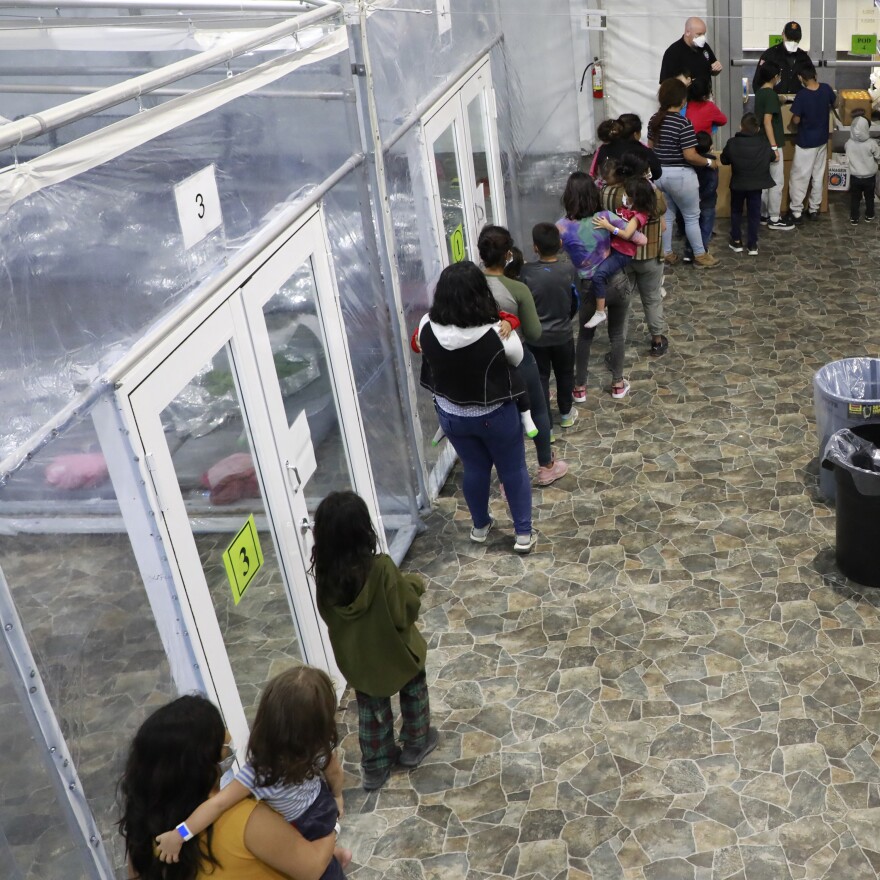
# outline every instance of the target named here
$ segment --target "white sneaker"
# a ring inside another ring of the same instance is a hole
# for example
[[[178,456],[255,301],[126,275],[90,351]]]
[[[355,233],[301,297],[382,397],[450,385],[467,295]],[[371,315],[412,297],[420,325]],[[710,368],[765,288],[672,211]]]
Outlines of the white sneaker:
[[[604,311],[596,311],[593,315],[584,325],[585,328],[592,329],[607,320],[607,312],[603,310]]]
[[[577,420],[578,416],[578,411],[574,407],[565,415],[561,416],[560,421],[560,426],[563,428],[569,428],[573,426]]]
[[[494,520],[491,516],[487,525],[481,528],[472,527],[470,534],[470,538],[473,542],[482,544],[486,542],[488,534],[494,525]]]
[[[516,535],[513,550],[518,553],[525,554],[529,554],[537,542],[537,532],[533,530],[527,535]]]
[[[660,294],[662,299],[665,299],[667,295],[666,287],[661,285],[660,290]]]
[[[442,427],[439,427],[435,433],[431,441],[432,448],[438,446],[440,442],[444,439],[445,433]]]

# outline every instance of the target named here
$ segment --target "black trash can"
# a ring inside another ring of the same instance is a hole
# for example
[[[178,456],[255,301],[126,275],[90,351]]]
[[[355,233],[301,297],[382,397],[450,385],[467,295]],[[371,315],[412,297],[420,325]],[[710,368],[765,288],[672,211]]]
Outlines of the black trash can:
[[[838,430],[869,424],[880,424],[880,358],[856,357],[831,362],[818,370],[814,377],[814,404],[819,446],[818,454],[821,462],[827,444],[831,436]],[[832,473],[820,468],[819,489],[821,496],[832,502],[835,496],[835,479]]]
[[[841,572],[856,583],[872,587],[880,587],[880,425],[865,425],[857,428],[839,430],[828,440],[821,467],[833,470],[836,489],[836,561]]]

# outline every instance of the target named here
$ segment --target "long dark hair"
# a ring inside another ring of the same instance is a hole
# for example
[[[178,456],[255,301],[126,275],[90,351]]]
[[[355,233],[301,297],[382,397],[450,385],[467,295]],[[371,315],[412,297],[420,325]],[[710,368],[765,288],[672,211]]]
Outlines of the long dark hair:
[[[334,687],[330,677],[322,670],[304,664],[282,672],[270,681],[262,693],[248,744],[248,761],[252,766],[259,785],[298,785],[306,780],[320,776],[338,742],[335,714],[337,703]]]
[[[655,145],[659,143],[661,136],[661,128],[671,108],[681,106],[687,98],[687,88],[684,83],[676,78],[668,78],[661,83],[658,92],[658,100],[660,108],[650,120],[649,125],[652,140]]]
[[[119,826],[132,867],[140,880],[192,880],[209,865],[218,865],[211,851],[212,828],[207,828],[203,840],[181,848],[178,864],[163,864],[154,854],[155,837],[180,823],[208,798],[218,779],[226,728],[218,709],[202,695],[189,695],[178,698],[153,712],[143,723],[133,739],[119,789],[122,802]]]
[[[436,324],[466,328],[492,324],[499,320],[498,308],[490,290],[484,273],[472,261],[461,261],[445,268],[439,277],[429,315],[431,321]]]
[[[596,213],[601,208],[600,196],[593,180],[589,175],[583,172],[573,172],[569,177],[563,194],[562,201],[566,216],[570,220],[580,220]]]
[[[356,493],[349,491],[338,491],[327,494],[316,510],[313,530],[314,542],[311,558],[311,571],[315,579],[317,596],[320,601],[332,606],[346,606],[351,604],[360,593],[370,572],[376,552],[377,538],[366,504]]]
[[[507,253],[514,247],[514,240],[506,228],[495,225],[485,225],[479,234],[477,245],[480,258],[486,268],[491,269],[503,268]]]
[[[773,61],[766,61],[757,67],[753,82],[753,89],[756,91],[777,76],[781,74],[781,68],[779,64]]]

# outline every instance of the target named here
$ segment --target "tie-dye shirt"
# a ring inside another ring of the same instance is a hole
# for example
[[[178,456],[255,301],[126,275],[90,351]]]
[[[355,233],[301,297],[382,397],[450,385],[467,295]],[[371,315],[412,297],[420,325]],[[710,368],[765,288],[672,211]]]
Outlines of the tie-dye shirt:
[[[604,217],[614,225],[621,229],[626,227],[626,222],[612,212],[602,211],[578,220],[573,220],[563,217],[556,224],[559,230],[563,247],[571,262],[577,270],[580,278],[590,279],[598,267],[611,253],[610,234],[607,230],[593,226],[593,217]]]

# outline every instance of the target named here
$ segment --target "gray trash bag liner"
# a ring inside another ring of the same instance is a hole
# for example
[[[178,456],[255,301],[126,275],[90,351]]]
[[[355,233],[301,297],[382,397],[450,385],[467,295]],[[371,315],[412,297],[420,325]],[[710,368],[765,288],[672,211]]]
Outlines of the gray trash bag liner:
[[[832,470],[835,466],[845,468],[851,475],[857,490],[863,495],[880,496],[880,448],[870,441],[857,435],[849,429],[841,429],[834,433],[826,444],[822,459],[822,467]]]

